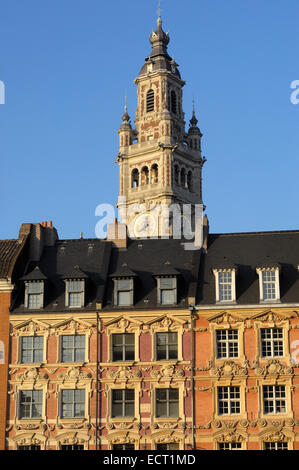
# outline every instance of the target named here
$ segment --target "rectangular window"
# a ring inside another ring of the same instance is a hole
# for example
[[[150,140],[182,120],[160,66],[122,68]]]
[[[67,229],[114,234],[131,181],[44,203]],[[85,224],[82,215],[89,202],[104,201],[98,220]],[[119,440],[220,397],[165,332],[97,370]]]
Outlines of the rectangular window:
[[[66,283],[66,306],[71,307],[75,307],[80,308],[84,306],[84,287],[85,285],[84,280],[67,280]]]
[[[134,444],[114,444],[113,446],[113,450],[135,450],[135,448]]]
[[[114,281],[115,285],[115,305],[120,306],[128,306],[133,305],[133,279],[119,279]]]
[[[279,385],[272,385],[268,386],[263,386],[263,392],[264,414],[275,414],[286,413],[286,393],[285,386]]]
[[[174,360],[178,359],[178,334],[176,333],[166,332],[168,333],[156,333],[156,360]]]
[[[163,305],[172,305],[177,303],[177,291],[176,287],[177,283],[177,279],[175,278],[159,278],[158,281],[159,299],[159,303]]]
[[[38,445],[20,445],[19,447],[18,445],[18,450],[23,450],[27,451],[36,450],[41,450],[41,447]]]
[[[236,268],[218,269],[217,268],[212,270],[215,278],[215,292],[216,302],[223,303],[236,303]]]
[[[173,450],[179,450],[179,444],[177,443],[161,443],[156,445],[156,450],[164,451]]]
[[[74,445],[61,445],[61,450],[73,450],[77,451],[80,450],[84,450],[84,445],[76,444],[72,444]]]
[[[41,363],[43,360],[43,350],[44,338],[41,336],[27,336],[21,338],[21,363]]]
[[[61,393],[61,418],[79,418],[85,416],[85,390],[79,389],[64,389]]]
[[[116,362],[119,361],[133,361],[135,358],[135,335],[130,333],[131,334],[112,334],[112,361]]]
[[[85,335],[62,335],[61,338],[61,362],[85,362]]]
[[[262,357],[274,357],[283,356],[284,352],[283,343],[283,328],[268,328],[266,329],[261,329],[261,347]]]
[[[288,450],[288,443],[286,442],[264,442],[264,450]]]
[[[43,392],[40,390],[24,390],[20,392],[20,419],[35,418],[42,418],[42,408]]]
[[[233,358],[238,357],[239,353],[238,348],[238,330],[230,329],[225,330],[221,329],[222,330],[216,330],[216,340],[217,358]]]
[[[158,418],[179,417],[179,390],[174,388],[167,389],[163,388],[161,389],[156,389],[156,417]]]
[[[232,272],[219,272],[218,274],[219,290],[219,301],[229,301],[233,300],[233,296],[232,294],[233,290],[232,285],[233,280],[232,277]]]
[[[35,309],[42,308],[43,306],[43,301],[44,285],[43,281],[39,282],[30,282],[26,283],[25,292],[25,306],[30,309]]]
[[[262,280],[263,296],[263,300],[273,300],[277,299],[276,284],[276,274],[274,270],[270,270],[272,271],[262,271]]]
[[[226,387],[218,387],[218,399],[219,415],[224,415],[239,414],[241,410],[240,391],[240,387],[236,386]]]
[[[242,448],[242,444],[238,442],[225,442],[223,443],[219,443],[219,450],[241,450]]]
[[[135,413],[135,390],[131,389],[113,389],[112,392],[112,417],[133,417]]]

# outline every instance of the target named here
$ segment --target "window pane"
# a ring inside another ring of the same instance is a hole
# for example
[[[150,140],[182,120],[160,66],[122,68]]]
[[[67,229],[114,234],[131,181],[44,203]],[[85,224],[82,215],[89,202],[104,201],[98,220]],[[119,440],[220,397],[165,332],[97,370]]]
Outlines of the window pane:
[[[175,294],[173,290],[161,290],[161,304],[165,305],[166,304],[171,304],[175,303]]]
[[[131,305],[131,291],[118,291],[118,302],[117,302],[119,306],[126,306]]]

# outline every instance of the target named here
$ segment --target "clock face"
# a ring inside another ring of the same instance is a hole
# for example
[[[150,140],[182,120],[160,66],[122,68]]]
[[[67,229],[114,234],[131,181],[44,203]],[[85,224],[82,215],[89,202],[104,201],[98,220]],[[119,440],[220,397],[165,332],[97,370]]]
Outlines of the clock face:
[[[136,219],[134,225],[134,234],[136,238],[145,238],[150,237],[154,235],[156,231],[156,226],[157,226],[155,217],[150,213],[146,213],[139,215]]]

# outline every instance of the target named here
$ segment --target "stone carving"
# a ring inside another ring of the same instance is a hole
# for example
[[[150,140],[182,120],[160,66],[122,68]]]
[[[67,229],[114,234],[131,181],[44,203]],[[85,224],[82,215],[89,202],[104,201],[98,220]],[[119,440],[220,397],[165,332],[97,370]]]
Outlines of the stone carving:
[[[279,360],[274,359],[269,361],[268,362],[265,366],[261,367],[256,367],[255,370],[256,375],[263,376],[276,375],[274,376],[287,375],[292,375],[293,373],[293,369],[280,363]]]
[[[228,443],[233,442],[241,442],[245,440],[244,436],[236,432],[232,432],[225,434],[221,434],[217,436],[214,440],[217,442],[224,442]]]
[[[158,369],[153,369],[151,372],[151,377],[156,379],[167,378],[171,379],[172,378],[180,378],[185,376],[185,373],[183,369],[179,368],[177,368],[173,365],[165,365]]]
[[[16,380],[21,382],[22,383],[26,381],[31,381],[35,382],[38,380],[46,380],[48,379],[48,375],[44,373],[40,372],[39,373],[37,368],[31,368],[21,373],[16,375]]]
[[[72,367],[63,372],[59,374],[58,375],[58,379],[64,381],[69,381],[73,380],[77,382],[77,381],[86,379],[90,379],[92,378],[92,374],[88,372],[82,371],[81,371],[79,367]]]
[[[116,369],[109,369],[107,372],[107,377],[114,380],[118,379],[119,380],[137,379],[142,377],[142,373],[140,369],[132,369],[126,366],[122,366]]]
[[[210,373],[211,376],[223,377],[232,376],[246,376],[248,372],[246,367],[242,367],[231,361],[227,360],[229,361],[225,361],[221,366],[211,368]]]
[[[270,434],[264,437],[263,440],[267,442],[287,442],[291,440],[291,438],[286,436],[282,431],[277,431],[275,432]]]

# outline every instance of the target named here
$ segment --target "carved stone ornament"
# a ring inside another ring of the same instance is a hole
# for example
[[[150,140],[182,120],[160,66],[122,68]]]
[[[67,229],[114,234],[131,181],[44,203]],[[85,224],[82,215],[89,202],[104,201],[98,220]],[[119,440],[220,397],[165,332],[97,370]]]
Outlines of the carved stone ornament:
[[[59,380],[68,381],[73,381],[71,380],[77,381],[87,379],[91,379],[92,377],[91,373],[85,371],[81,371],[79,367],[71,367],[64,372],[59,374],[58,377]]]
[[[210,373],[211,376],[223,377],[234,376],[246,376],[248,372],[246,367],[242,367],[238,365],[232,361],[225,361],[221,366],[211,368]]]
[[[49,325],[48,325],[44,323],[31,320],[22,326],[18,326],[17,325],[15,334],[17,335],[22,334],[29,334],[33,336],[39,333],[43,333],[48,330],[49,330]]]
[[[291,440],[291,438],[286,436],[282,431],[276,431],[276,432],[269,434],[263,438],[264,441],[269,442],[287,442]]]
[[[263,376],[268,376],[275,375],[273,376],[288,375],[292,375],[293,373],[293,369],[280,363],[279,360],[273,360],[275,359],[268,361],[268,363],[264,366],[255,368],[255,371],[256,375]]]
[[[214,440],[219,443],[219,442],[224,443],[241,442],[245,440],[244,436],[236,432],[231,432],[229,433],[221,434],[217,436]]]
[[[129,321],[125,319],[122,319],[118,322],[117,327],[121,330],[126,330],[129,326]]]
[[[123,366],[118,367],[120,368],[114,369],[109,369],[107,372],[107,377],[114,380],[118,379],[119,380],[124,380],[141,378],[142,377],[142,373],[140,369],[135,370],[130,368],[131,367]]]
[[[183,369],[179,368],[176,369],[174,365],[165,365],[158,369],[153,369],[151,372],[151,377],[156,379],[165,378],[171,379],[172,378],[177,378],[184,377],[185,373]]]
[[[35,382],[38,380],[44,380],[48,379],[48,375],[44,373],[38,372],[38,369],[36,368],[31,368],[21,373],[16,375],[16,380],[22,382],[22,383],[28,381],[33,382],[31,381]]]

